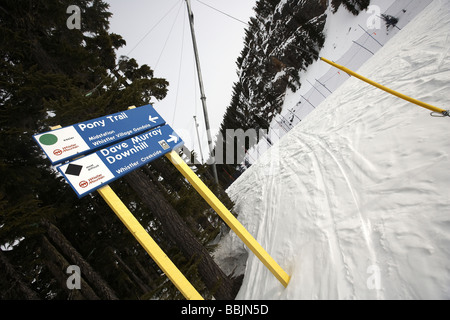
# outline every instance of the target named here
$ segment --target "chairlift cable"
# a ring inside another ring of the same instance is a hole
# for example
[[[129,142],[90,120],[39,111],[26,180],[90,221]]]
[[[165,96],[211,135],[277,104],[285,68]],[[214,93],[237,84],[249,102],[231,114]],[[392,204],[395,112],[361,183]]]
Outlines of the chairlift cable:
[[[224,15],[241,23],[247,25],[245,26],[249,26],[248,23],[247,23],[224,12],[210,5],[203,2],[203,1],[198,0],[196,1],[218,12]]]

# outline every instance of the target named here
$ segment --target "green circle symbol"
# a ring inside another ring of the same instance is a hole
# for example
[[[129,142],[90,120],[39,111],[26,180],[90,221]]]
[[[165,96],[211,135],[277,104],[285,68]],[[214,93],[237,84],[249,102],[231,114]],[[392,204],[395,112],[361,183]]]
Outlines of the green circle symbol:
[[[52,134],[45,134],[39,138],[40,143],[42,143],[44,145],[50,146],[56,144],[58,140],[57,136],[56,136]]]

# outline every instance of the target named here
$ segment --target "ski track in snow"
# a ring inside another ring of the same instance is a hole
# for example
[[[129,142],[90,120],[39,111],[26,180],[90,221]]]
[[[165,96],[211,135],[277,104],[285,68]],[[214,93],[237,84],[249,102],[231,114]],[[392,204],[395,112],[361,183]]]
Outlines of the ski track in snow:
[[[450,151],[448,139],[449,119],[431,118],[428,111],[375,89],[355,79],[349,79],[300,124],[267,152],[227,190],[236,207],[240,220],[262,245],[291,276],[291,281],[286,290],[253,254],[249,253],[243,285],[237,299],[450,299],[450,202],[449,181]],[[360,69],[360,73],[406,94],[446,109],[450,108],[450,59],[449,52],[450,8],[448,0],[436,0]],[[381,288],[375,289],[367,287],[371,266],[379,267]]]

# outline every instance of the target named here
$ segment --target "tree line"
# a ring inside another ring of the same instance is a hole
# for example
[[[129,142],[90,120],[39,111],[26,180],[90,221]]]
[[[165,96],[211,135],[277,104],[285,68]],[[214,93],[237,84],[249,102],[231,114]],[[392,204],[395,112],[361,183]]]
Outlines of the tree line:
[[[0,269],[0,299],[183,299],[181,295],[100,197],[94,193],[80,200],[47,160],[32,138],[33,134],[48,131],[50,126],[65,126],[125,110],[130,105],[141,106],[163,99],[170,88],[167,80],[156,77],[150,66],[140,64],[131,57],[117,57],[116,51],[127,43],[124,38],[109,31],[110,7],[103,0],[65,0],[55,1],[33,0],[3,0],[0,4]],[[315,60],[324,41],[323,29],[325,25],[327,1],[304,1],[258,0],[255,7],[255,17],[250,20],[242,52],[237,61],[239,80],[234,86],[232,98],[221,127],[222,135],[228,129],[267,129],[274,116],[280,111],[286,89],[295,90],[302,84],[298,73]],[[162,158],[116,182],[111,185],[131,211],[204,298],[234,299],[243,278],[223,273],[212,258],[215,240],[225,228],[219,218],[167,159]],[[231,210],[232,204],[223,189],[235,179],[240,163],[218,165],[221,186],[214,185],[208,166],[193,165],[193,169]],[[331,0],[335,10],[341,5],[356,14],[368,6],[370,0]],[[79,266],[81,273],[81,290],[71,290],[67,285],[69,265]],[[66,9],[75,4],[82,11],[80,28],[68,28]]]
[[[33,134],[48,131],[50,126],[59,125],[65,126],[125,110],[130,105],[145,105],[163,99],[169,90],[169,82],[156,76],[149,65],[141,65],[133,58],[116,56],[116,51],[127,43],[124,38],[109,31],[109,4],[100,0],[23,1],[5,0],[0,5],[0,177],[0,299],[183,299],[183,297],[113,213],[100,196],[94,193],[80,200],[44,156],[32,139]],[[243,279],[224,273],[213,260],[214,240],[223,228],[223,223],[169,161],[162,158],[110,185],[139,221],[204,298],[233,299]],[[230,209],[232,205],[221,188],[212,184],[211,174],[206,166],[197,165],[194,169]],[[81,273],[81,290],[71,290],[67,285],[69,265],[79,266]],[[66,22],[69,17],[66,11],[70,5],[77,5],[82,11],[80,28],[69,29]]]
[[[269,130],[271,122],[281,111],[287,90],[296,91],[301,87],[300,72],[318,59],[320,50],[323,46],[325,39],[324,31],[327,15],[328,4],[335,13],[341,6],[356,15],[367,8],[370,4],[370,0],[334,0],[330,2],[325,0],[295,0],[291,1],[271,0],[258,0],[255,7],[255,16],[251,18],[246,33],[243,49],[236,62],[237,66],[238,81],[234,83],[231,101],[225,112],[220,128],[220,136],[226,136],[226,129],[243,130],[255,129],[259,133],[260,129]],[[218,166],[219,179],[225,184],[233,182],[243,169],[240,161],[236,158],[234,163],[220,161],[223,165]],[[234,154],[238,153],[237,148],[248,150],[263,137],[259,136],[257,140],[248,139],[243,145],[238,145],[236,141],[224,139],[217,139],[217,143],[224,144],[216,147],[222,150],[234,150]]]

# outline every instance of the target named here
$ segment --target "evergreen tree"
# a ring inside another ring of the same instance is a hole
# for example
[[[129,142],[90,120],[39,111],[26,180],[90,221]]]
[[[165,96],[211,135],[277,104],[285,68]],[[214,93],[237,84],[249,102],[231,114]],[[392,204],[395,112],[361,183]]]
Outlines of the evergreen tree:
[[[250,19],[249,26],[246,32],[244,47],[237,62],[239,81],[234,84],[232,98],[224,116],[220,129],[220,134],[224,139],[217,139],[218,143],[223,143],[222,150],[234,150],[236,156],[238,148],[247,150],[251,148],[255,142],[248,142],[243,146],[238,146],[235,142],[226,139],[226,129],[233,129],[252,130],[268,129],[271,122],[276,115],[280,113],[285,93],[287,89],[294,91],[300,87],[300,71],[305,69],[314,61],[318,59],[318,53],[325,40],[322,32],[325,25],[326,15],[326,3],[322,1],[309,1],[297,0],[293,1],[267,0],[258,0],[255,9],[255,17]],[[218,167],[221,181],[226,185],[230,183],[241,163],[237,162]]]
[[[224,116],[220,129],[220,136],[225,137],[227,129],[241,129],[245,131],[250,130],[268,129],[271,122],[281,111],[286,90],[297,91],[301,86],[300,72],[305,69],[319,58],[319,52],[325,41],[325,37],[323,33],[327,17],[326,12],[328,1],[298,0],[289,1],[273,0],[258,0],[255,7],[255,17],[250,19],[244,41],[244,48],[237,60],[238,75],[239,79],[234,85],[232,98]],[[335,13],[341,5],[347,10],[356,15],[368,8],[371,0],[332,0],[331,5]],[[228,185],[239,172],[241,164],[237,161],[218,166],[219,178],[224,185]],[[232,142],[225,139],[216,139],[222,150],[235,150],[235,155],[238,148],[249,150],[252,146],[251,142],[241,147]],[[224,162],[227,157],[224,153]]]
[[[121,36],[108,32],[110,15],[108,4],[100,0],[23,1],[5,0],[0,5],[0,176],[0,249],[0,290],[2,298],[27,299],[97,299],[180,298],[179,292],[167,290],[167,279],[100,197],[91,195],[79,200],[70,188],[49,164],[32,139],[33,134],[48,131],[49,126],[60,125],[64,126],[124,110],[130,105],[144,105],[164,98],[168,89],[168,81],[155,77],[152,68],[127,57],[116,58],[115,51],[126,43]],[[215,292],[217,288],[206,288],[198,274],[199,261],[188,254],[183,254],[151,212],[164,208],[147,209],[143,201],[146,190],[140,189],[137,195],[124,181],[117,181],[111,185],[135,215],[180,267],[206,296]],[[159,194],[174,202],[168,206],[180,206],[174,199],[182,199],[186,206],[192,205],[188,197],[178,197],[185,186],[184,179],[165,177],[162,181],[158,178],[153,181],[162,185],[167,194]],[[71,264],[80,266],[82,275],[82,291],[69,291],[65,282],[67,278],[66,269]],[[68,30],[66,21],[69,17],[65,10],[71,5],[77,5],[81,10],[81,29]],[[156,175],[158,166],[165,166],[162,159],[146,169]],[[191,227],[195,229],[205,221],[197,217]],[[197,235],[205,244],[209,236],[202,234]],[[191,221],[191,216],[185,216],[184,221]],[[150,176],[145,174],[145,180],[149,183]]]
[[[345,8],[356,16],[362,11],[367,9],[368,8],[370,4],[370,0],[332,0],[332,6],[333,6],[335,13],[342,4]]]

